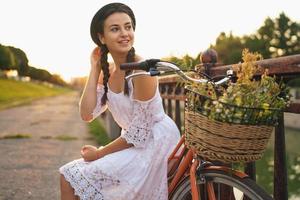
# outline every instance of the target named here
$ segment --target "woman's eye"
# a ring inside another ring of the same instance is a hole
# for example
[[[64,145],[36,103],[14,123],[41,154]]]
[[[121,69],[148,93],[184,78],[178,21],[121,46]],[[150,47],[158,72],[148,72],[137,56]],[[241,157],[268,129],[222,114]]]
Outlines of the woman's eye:
[[[127,26],[125,27],[127,31],[128,30],[129,30],[133,27],[131,26]]]
[[[119,30],[117,29],[119,28],[115,27],[110,30],[113,32],[115,32]]]

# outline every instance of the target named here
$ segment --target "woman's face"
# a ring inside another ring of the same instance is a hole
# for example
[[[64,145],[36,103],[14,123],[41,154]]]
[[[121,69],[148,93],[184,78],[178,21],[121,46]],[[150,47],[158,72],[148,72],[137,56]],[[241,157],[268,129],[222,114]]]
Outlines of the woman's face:
[[[127,54],[130,49],[132,48],[134,41],[134,32],[132,22],[130,16],[125,13],[118,12],[111,15],[105,20],[104,25],[104,31],[103,35],[99,35],[101,43],[106,45],[111,54],[115,54],[114,53],[118,54],[122,53]]]

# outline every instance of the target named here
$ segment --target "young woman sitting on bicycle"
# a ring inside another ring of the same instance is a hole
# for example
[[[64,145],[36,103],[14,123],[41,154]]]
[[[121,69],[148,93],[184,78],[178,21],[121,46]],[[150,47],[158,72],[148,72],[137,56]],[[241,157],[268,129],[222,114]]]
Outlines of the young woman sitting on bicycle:
[[[168,196],[167,175],[167,159],[179,140],[180,136],[177,126],[164,112],[158,86],[158,81],[156,77],[143,76],[135,77],[127,82],[124,78],[130,71],[125,72],[119,69],[121,63],[139,61],[143,58],[136,55],[133,47],[136,22],[134,14],[128,6],[120,3],[111,3],[101,8],[94,16],[91,23],[91,37],[98,47],[93,50],[91,56],[91,69],[80,103],[80,112],[82,119],[89,122],[93,120],[108,108],[115,120],[122,129],[120,137],[107,145],[99,148],[89,145],[83,146],[81,150],[82,158],[68,163],[60,168],[61,178],[61,199],[101,199],[110,200],[114,199],[139,200],[166,200]],[[114,63],[108,63],[107,57],[110,53]]]

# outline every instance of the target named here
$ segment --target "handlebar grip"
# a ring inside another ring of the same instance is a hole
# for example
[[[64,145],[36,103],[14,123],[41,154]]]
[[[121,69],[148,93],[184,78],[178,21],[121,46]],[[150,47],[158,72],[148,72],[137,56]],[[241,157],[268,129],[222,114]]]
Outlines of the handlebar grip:
[[[124,63],[120,65],[120,69],[123,70],[141,70],[139,69],[145,70],[143,69],[147,67],[147,65],[146,61],[142,61],[140,62],[136,62]]]
[[[123,70],[134,70],[134,69],[147,71],[147,73],[150,69],[151,68],[155,68],[156,63],[160,61],[159,59],[149,59],[147,60],[138,62],[124,63],[120,65],[120,69]]]

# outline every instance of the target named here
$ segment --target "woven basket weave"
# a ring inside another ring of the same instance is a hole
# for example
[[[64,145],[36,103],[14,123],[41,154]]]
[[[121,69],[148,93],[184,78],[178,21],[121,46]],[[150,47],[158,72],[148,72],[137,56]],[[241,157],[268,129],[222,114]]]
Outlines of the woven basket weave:
[[[221,122],[213,120],[197,112],[186,110],[185,113],[185,142],[187,146],[195,151],[198,155],[207,160],[216,161],[220,161],[224,163],[241,162],[248,162],[260,160],[265,150],[273,130],[273,126],[258,125],[260,126],[252,125],[231,124],[226,122]]]

